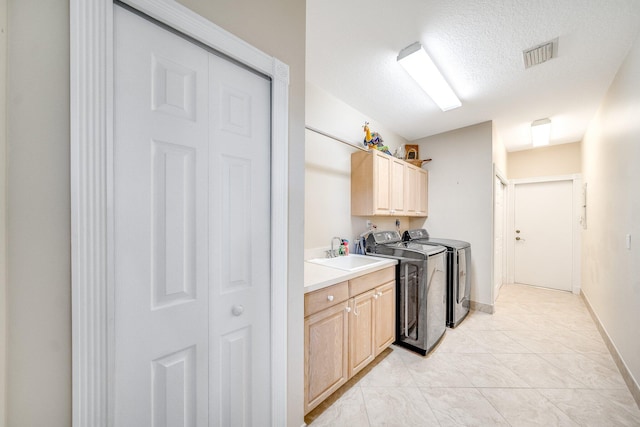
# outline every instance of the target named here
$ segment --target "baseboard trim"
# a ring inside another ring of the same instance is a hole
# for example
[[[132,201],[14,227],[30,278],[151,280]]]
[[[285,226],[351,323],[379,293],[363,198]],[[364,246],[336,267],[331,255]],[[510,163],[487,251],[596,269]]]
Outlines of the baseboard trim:
[[[593,309],[587,297],[581,289],[580,294],[597,328],[624,380],[638,407],[640,408],[640,387],[624,362],[617,349],[617,348],[609,336],[596,313]]]
[[[494,314],[495,310],[494,305],[481,303],[474,301],[470,301],[470,309],[476,311],[478,311],[490,314]]]

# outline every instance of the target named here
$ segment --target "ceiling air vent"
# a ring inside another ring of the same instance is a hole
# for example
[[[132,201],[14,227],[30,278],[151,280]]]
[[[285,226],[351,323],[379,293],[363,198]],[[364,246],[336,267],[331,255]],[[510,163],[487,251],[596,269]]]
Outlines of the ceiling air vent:
[[[531,48],[527,49],[523,51],[523,57],[524,61],[525,69],[527,69],[533,66],[538,65],[547,61],[557,56],[558,38],[550,41]]]

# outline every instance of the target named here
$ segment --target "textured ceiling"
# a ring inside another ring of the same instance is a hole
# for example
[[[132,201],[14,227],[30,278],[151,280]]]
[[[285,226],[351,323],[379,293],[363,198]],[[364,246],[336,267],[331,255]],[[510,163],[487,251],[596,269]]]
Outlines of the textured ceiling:
[[[493,119],[497,133],[509,151],[531,148],[529,126],[532,121],[546,117],[552,120],[551,144],[579,142],[640,29],[640,0],[475,0],[396,0],[307,0],[307,42],[306,79],[409,140],[413,140]],[[395,58],[401,49],[416,41],[421,42],[461,100],[463,106],[443,113],[397,63]],[[556,38],[560,39],[557,58],[526,70],[523,63],[522,50]]]

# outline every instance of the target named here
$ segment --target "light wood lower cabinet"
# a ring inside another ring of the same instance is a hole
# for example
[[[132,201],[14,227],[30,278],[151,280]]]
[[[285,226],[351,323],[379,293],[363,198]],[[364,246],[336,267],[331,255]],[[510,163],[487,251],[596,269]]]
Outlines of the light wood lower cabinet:
[[[375,313],[376,310],[374,297],[376,293],[375,289],[354,297],[350,301],[352,308],[349,320],[349,377],[351,377],[360,371],[375,358],[375,337],[374,333]]]
[[[354,375],[360,371],[395,340],[395,266],[359,277],[350,281],[331,286],[305,295],[305,415],[313,409]]]
[[[348,300],[321,311],[306,318],[304,323],[305,327],[305,414],[320,403],[348,380]]]
[[[379,355],[380,353],[395,341],[396,321],[396,300],[395,291],[396,285],[395,280],[376,288],[375,308],[375,356]]]

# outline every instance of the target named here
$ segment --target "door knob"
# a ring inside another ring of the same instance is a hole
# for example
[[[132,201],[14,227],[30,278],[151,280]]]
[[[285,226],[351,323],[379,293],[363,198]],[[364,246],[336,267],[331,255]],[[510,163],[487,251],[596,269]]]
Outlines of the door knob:
[[[522,238],[518,236],[519,237],[514,238],[518,241],[520,241],[520,240],[524,241],[525,239]]]
[[[244,311],[244,307],[241,305],[234,305],[232,308],[232,313],[234,316],[238,316],[242,315]]]

